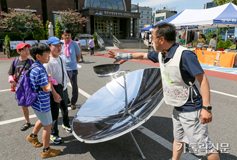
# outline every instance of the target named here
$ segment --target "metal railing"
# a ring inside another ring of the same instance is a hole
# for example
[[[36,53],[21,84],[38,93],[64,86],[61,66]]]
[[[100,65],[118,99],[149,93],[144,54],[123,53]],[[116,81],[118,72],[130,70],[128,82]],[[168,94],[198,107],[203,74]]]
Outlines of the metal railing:
[[[121,42],[113,35],[111,36],[113,37],[112,40],[114,45],[120,49],[124,49],[120,46],[120,43],[123,43]]]
[[[97,41],[100,48],[101,49],[105,49],[104,42],[104,41],[101,37],[96,31],[95,34],[97,37]],[[102,42],[101,43],[101,41],[102,41]]]

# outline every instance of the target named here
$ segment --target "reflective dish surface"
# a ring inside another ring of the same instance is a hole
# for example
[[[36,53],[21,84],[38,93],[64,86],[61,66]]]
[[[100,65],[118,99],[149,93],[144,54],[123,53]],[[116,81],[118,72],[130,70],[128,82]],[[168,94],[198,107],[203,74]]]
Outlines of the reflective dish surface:
[[[114,79],[105,86],[100,89],[89,98],[82,106],[77,113],[73,120],[72,126],[73,128],[73,134],[79,141],[87,143],[97,143],[107,141],[116,138],[129,132],[141,125],[151,117],[161,105],[163,102],[163,98],[162,81],[159,68],[151,68],[139,70],[126,74],[127,95],[128,103],[128,114],[126,111],[125,97],[124,80],[124,76]]]

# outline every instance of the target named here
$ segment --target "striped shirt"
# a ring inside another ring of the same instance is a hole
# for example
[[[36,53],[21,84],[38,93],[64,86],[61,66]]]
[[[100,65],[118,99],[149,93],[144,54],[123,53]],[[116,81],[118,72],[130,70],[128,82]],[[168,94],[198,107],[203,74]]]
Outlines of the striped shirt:
[[[32,69],[30,75],[30,83],[32,87],[33,92],[37,92],[37,91],[40,86],[40,89],[38,93],[37,98],[35,102],[32,106],[32,108],[42,113],[47,112],[51,110],[50,105],[50,97],[49,92],[44,92],[41,88],[47,85],[48,85],[48,78],[47,73],[45,67],[39,62],[37,61],[36,60],[32,66],[32,67],[37,66],[39,66]]]

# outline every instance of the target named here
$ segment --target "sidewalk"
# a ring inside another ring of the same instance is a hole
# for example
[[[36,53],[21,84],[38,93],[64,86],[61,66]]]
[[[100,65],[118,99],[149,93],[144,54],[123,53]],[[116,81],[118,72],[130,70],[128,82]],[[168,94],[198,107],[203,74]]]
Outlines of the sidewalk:
[[[7,54],[6,56],[3,52],[0,52],[0,58],[7,58]]]

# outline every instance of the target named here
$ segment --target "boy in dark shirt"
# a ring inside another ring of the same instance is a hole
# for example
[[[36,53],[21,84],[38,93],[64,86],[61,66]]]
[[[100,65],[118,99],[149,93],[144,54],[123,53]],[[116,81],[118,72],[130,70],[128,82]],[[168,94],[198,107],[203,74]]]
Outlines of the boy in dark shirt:
[[[15,88],[18,80],[20,79],[20,77],[23,73],[25,71],[29,69],[33,63],[33,60],[29,59],[28,58],[30,52],[29,49],[30,45],[25,43],[19,43],[17,46],[17,51],[20,56],[18,57],[20,58],[15,59],[12,63],[8,72],[9,76],[9,83],[10,83],[12,88]],[[26,122],[21,128],[21,131],[24,131],[28,129],[31,125],[29,118],[29,112],[28,107],[26,107],[22,106],[22,111],[25,118]],[[15,80],[14,78],[15,76]]]

